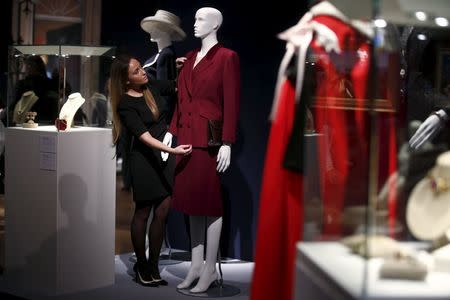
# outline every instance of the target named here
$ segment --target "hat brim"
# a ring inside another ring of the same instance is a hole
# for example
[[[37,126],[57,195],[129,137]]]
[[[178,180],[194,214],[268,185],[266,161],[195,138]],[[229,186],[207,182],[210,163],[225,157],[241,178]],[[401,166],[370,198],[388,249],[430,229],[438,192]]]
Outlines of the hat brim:
[[[184,39],[186,37],[186,33],[178,26],[173,24],[166,21],[153,16],[151,16],[143,19],[140,24],[142,29],[150,34],[152,29],[158,26],[167,26],[165,27],[171,30],[171,36],[172,40],[176,41],[180,41]]]
[[[408,200],[406,215],[406,219],[410,232],[417,238],[423,240],[433,240],[442,236],[450,227],[450,210],[448,209],[450,206],[450,190],[441,192],[439,194],[435,194],[431,185],[431,181],[427,176],[414,187]],[[433,168],[431,172],[432,174],[434,169]]]

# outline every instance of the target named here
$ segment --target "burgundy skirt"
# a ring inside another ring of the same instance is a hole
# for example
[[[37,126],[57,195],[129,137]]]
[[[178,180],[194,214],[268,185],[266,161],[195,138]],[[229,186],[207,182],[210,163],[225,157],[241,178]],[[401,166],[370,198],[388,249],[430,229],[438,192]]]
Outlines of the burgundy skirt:
[[[223,211],[220,178],[216,170],[217,164],[216,160],[217,158],[218,148],[211,149],[201,148],[195,148],[189,156],[177,156],[177,163],[175,171],[175,177],[173,195],[173,207],[178,210],[188,215],[197,216],[222,216]]]

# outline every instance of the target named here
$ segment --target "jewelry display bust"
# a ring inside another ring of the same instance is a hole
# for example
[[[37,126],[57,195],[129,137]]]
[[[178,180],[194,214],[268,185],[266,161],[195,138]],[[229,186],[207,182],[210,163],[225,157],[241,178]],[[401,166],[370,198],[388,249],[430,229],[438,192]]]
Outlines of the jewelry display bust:
[[[427,177],[423,178],[414,188],[409,197],[406,216],[408,227],[415,237],[422,240],[435,240],[443,236],[450,227],[450,195],[450,150],[439,155],[434,166],[429,172]]]
[[[59,118],[56,120],[55,125],[56,125],[58,130],[65,131],[69,131],[72,125],[74,117],[76,113],[81,106],[85,101],[85,100],[81,95],[81,94],[77,92],[78,93],[73,93],[69,95],[67,100],[62,107],[59,114]],[[57,125],[59,124],[63,124],[64,122],[65,126],[63,127]]]
[[[30,111],[30,110],[39,98],[33,91],[27,91],[22,94],[21,98],[16,104],[14,108],[13,118],[13,122],[17,124],[16,125],[20,126],[21,124],[26,122],[26,113]]]
[[[28,112],[26,113],[25,114],[25,121],[26,122],[22,123],[22,127],[27,128],[34,128],[38,127],[38,123],[35,123],[34,120],[37,115],[37,113],[35,112]]]

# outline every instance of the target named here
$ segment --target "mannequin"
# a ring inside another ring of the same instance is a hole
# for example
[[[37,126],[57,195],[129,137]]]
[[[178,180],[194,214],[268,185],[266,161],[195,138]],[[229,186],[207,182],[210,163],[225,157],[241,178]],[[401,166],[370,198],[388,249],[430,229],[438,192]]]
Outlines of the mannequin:
[[[69,131],[72,125],[74,117],[77,111],[85,101],[85,100],[81,95],[81,94],[77,92],[78,93],[73,93],[69,95],[67,100],[62,107],[59,114],[59,120],[65,120],[66,122],[66,129],[63,131]]]
[[[176,56],[174,47],[172,45],[174,41],[180,41],[184,39],[186,35],[184,31],[180,27],[180,21],[179,17],[172,13],[164,10],[158,10],[155,15],[144,18],[141,22],[141,28],[150,35],[150,41],[157,44],[158,52],[145,61],[143,66],[149,78],[153,80],[175,80],[177,75],[176,71],[175,60]],[[162,96],[165,100],[165,104],[169,107],[166,119],[168,125],[171,121],[176,100],[176,96],[175,94],[171,96]],[[169,157],[169,153],[165,152],[161,152],[162,161],[166,161]],[[166,142],[164,143],[171,147],[171,143]],[[148,226],[150,226],[151,219],[149,219]]]
[[[176,15],[164,10],[158,10],[155,15],[144,18],[141,22],[141,28],[145,31],[150,34],[150,41],[156,43],[158,48],[158,52],[145,61],[143,67],[146,71],[147,75],[150,79],[165,80],[175,80],[177,75],[176,71],[175,60],[176,56],[174,48],[172,44],[175,41],[180,41],[184,39],[186,35],[184,31],[180,27],[180,20]],[[169,113],[167,116],[167,123],[170,123],[172,116],[174,107],[176,100],[176,96],[171,97],[164,97],[166,100],[169,107]],[[166,155],[166,160],[169,155]]]
[[[239,58],[235,52],[220,45],[217,39],[217,31],[221,25],[223,20],[221,12],[214,8],[205,7],[198,10],[195,15],[194,36],[201,39],[201,48],[188,53],[187,58],[178,78],[178,101],[169,131],[166,135],[164,141],[171,144],[172,133],[177,136],[179,144],[188,141],[193,145],[193,151],[188,159],[177,161],[177,165],[174,190],[174,208],[190,215],[190,224],[192,259],[190,268],[184,281],[177,286],[178,289],[190,288],[195,279],[199,279],[197,284],[189,291],[193,293],[205,292],[218,277],[215,264],[217,259],[222,223],[222,209],[219,173],[226,171],[230,165],[231,155],[231,145],[235,140],[239,103],[240,84],[239,65]],[[223,120],[222,143],[221,147],[208,147],[207,142],[208,119]],[[207,245],[205,263],[203,258],[204,248],[205,227],[206,232]]]

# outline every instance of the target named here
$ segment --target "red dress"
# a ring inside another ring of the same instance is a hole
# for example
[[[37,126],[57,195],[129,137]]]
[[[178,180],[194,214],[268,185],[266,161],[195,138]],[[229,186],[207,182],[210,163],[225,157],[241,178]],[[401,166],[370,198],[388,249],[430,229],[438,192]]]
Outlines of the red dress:
[[[281,90],[279,108],[271,126],[265,162],[259,208],[259,216],[255,258],[255,268],[252,282],[251,299],[292,299],[292,285],[294,274],[295,243],[302,239],[303,225],[303,208],[301,196],[303,192],[302,174],[289,171],[282,166],[287,144],[291,133],[295,115],[295,91],[289,80],[285,80]]]

